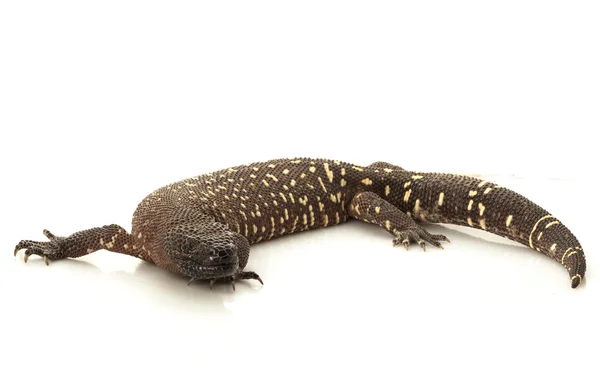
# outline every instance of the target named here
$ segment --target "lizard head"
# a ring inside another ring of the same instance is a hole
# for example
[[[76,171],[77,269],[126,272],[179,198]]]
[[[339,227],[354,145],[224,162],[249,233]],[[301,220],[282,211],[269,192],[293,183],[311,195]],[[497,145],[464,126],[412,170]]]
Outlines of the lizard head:
[[[198,279],[217,279],[233,275],[238,271],[240,264],[237,247],[232,233],[226,230],[220,230],[201,233],[194,229],[182,228],[175,228],[168,233],[165,239],[165,251],[172,263],[176,265],[182,275]]]

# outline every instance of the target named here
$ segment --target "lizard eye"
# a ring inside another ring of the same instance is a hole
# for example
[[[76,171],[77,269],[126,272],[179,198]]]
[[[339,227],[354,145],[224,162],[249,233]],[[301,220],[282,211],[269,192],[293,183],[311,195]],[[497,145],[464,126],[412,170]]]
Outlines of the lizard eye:
[[[189,238],[185,240],[181,246],[181,249],[182,253],[187,254],[194,254],[198,252],[199,248],[199,244],[195,241]]]

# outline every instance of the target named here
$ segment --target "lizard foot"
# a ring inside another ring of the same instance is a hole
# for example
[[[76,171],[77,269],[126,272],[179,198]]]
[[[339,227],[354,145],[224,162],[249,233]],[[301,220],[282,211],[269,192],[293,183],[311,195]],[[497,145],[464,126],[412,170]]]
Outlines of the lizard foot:
[[[415,242],[419,244],[424,251],[426,251],[425,241],[439,248],[444,249],[440,241],[451,242],[448,238],[440,234],[434,235],[419,227],[417,228],[410,228],[405,230],[399,231],[395,231],[392,233],[396,236],[393,240],[393,245],[395,246],[401,244],[408,250],[409,245],[411,242]]]
[[[24,262],[27,263],[30,256],[33,255],[37,255],[43,257],[46,265],[49,265],[49,261],[59,260],[65,258],[61,248],[61,242],[65,239],[62,237],[57,237],[47,230],[43,230],[43,234],[51,241],[40,242],[29,240],[22,240],[15,247],[14,253],[15,257],[20,250],[25,249]]]
[[[235,282],[239,280],[247,280],[245,279],[255,280],[259,281],[261,285],[265,285],[258,274],[252,271],[243,271],[245,272],[240,272],[233,276],[229,276],[221,278],[210,279],[210,289],[212,289],[214,285],[217,281],[224,282],[229,282],[231,285],[233,290],[235,291]],[[196,279],[191,279],[188,285],[194,280]]]

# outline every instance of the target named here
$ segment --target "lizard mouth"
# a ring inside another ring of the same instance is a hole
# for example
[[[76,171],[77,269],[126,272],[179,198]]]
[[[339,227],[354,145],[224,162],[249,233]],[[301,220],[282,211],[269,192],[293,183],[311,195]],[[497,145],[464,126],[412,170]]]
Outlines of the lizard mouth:
[[[198,279],[214,279],[233,275],[238,271],[239,265],[238,260],[232,261],[225,263],[207,264],[206,262],[200,263],[190,260],[182,260],[177,263],[180,272],[184,275]]]

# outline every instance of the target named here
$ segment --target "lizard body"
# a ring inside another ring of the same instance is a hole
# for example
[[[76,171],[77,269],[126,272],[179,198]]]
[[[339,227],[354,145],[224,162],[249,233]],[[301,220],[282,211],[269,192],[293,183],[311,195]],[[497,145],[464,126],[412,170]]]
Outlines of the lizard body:
[[[454,224],[484,230],[516,241],[540,252],[562,264],[568,271],[573,289],[583,280],[586,268],[585,255],[578,241],[565,225],[542,208],[514,191],[480,179],[450,174],[411,172],[385,162],[377,162],[365,167],[327,159],[291,158],[242,165],[182,180],[159,188],[142,200],[133,214],[131,234],[118,225],[109,225],[77,232],[67,237],[58,237],[44,229],[49,241],[41,242],[23,240],[15,247],[15,253],[25,248],[25,259],[34,254],[44,257],[46,261],[78,257],[102,249],[134,256],[191,279],[225,280],[254,279],[262,281],[256,273],[244,270],[248,262],[250,245],[301,231],[331,226],[355,219],[379,225],[393,235],[394,245],[402,244],[408,249],[409,243],[416,242],[424,249],[426,242],[438,247],[447,239],[442,235],[431,235],[417,221]]]

